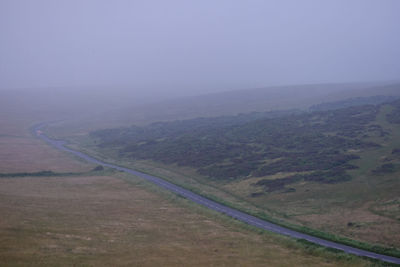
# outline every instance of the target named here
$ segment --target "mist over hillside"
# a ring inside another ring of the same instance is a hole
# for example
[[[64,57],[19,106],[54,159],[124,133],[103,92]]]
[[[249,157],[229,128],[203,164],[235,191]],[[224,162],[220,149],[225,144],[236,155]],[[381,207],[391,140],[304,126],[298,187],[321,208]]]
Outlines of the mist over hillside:
[[[181,98],[161,102],[154,108],[154,112],[147,112],[148,119],[153,120],[152,115],[159,116],[161,120],[178,118],[183,119],[205,116],[234,115],[240,113],[245,113],[257,111],[261,112],[275,110],[298,109],[306,109],[312,105],[324,102],[330,102],[342,100],[355,97],[365,97],[379,95],[395,96],[400,94],[400,84],[395,84],[353,83],[351,84],[318,84],[300,85],[269,87],[262,88],[237,90],[211,94]],[[129,112],[128,108],[125,112]]]
[[[251,0],[242,1],[128,0],[0,0],[0,228],[0,266],[319,266],[387,266],[382,261],[400,263],[400,0],[285,0],[273,1]]]
[[[31,114],[33,122],[53,120],[61,120],[60,124],[54,124],[52,128],[60,134],[62,129],[63,134],[85,133],[91,130],[136,124],[143,125],[158,121],[166,121],[188,119],[200,117],[233,116],[242,113],[275,111],[280,110],[306,110],[311,107],[323,103],[327,103],[360,97],[382,96],[383,97],[400,96],[400,83],[354,83],[350,84],[324,84],[298,85],[236,90],[193,96],[160,95],[158,96],[139,94],[128,88],[91,87],[87,88],[61,88],[6,90],[0,91],[0,111],[8,113],[10,118],[15,118],[27,113]]]
[[[65,109],[74,112],[72,116],[64,116],[65,121],[60,125],[54,124],[52,128],[60,134],[73,134],[70,129],[83,133],[91,130],[136,124],[143,125],[158,121],[166,121],[188,119],[200,117],[230,116],[242,113],[297,109],[306,110],[311,106],[326,102],[333,102],[358,97],[383,96],[400,96],[400,83],[393,84],[387,83],[356,83],[352,84],[325,84],[272,87],[238,90],[195,96],[189,96],[159,101],[159,100],[149,98],[145,101],[135,98],[135,94],[122,93],[115,95],[110,92],[97,95],[93,93],[81,94],[78,101],[70,100],[71,106],[65,106],[64,99],[57,99],[63,103],[57,108],[62,109],[64,104]],[[70,94],[70,98],[74,99],[74,94]]]

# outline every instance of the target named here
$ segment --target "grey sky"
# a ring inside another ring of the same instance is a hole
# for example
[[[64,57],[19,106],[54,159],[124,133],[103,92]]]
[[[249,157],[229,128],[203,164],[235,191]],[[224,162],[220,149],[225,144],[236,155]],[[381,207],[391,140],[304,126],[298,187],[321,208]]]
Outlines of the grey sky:
[[[400,80],[400,0],[278,0],[274,1],[236,0],[167,1],[99,0],[0,0],[0,88],[103,85],[102,86],[128,86],[134,88],[177,88],[181,91],[185,88],[200,91],[256,87],[279,84],[384,80]]]

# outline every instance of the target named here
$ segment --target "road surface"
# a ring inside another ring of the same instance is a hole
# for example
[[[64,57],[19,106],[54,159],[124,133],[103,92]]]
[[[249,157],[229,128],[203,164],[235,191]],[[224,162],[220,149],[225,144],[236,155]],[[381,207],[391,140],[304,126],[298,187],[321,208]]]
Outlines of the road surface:
[[[33,133],[38,137],[54,147],[60,150],[68,152],[88,161],[95,164],[104,166],[134,175],[151,182],[159,186],[175,193],[187,199],[206,207],[229,216],[253,226],[269,231],[298,239],[303,239],[308,241],[325,247],[337,249],[352,254],[377,259],[387,262],[398,264],[400,264],[400,258],[393,257],[372,252],[352,247],[331,241],[326,240],[299,232],[277,225],[253,216],[206,198],[160,178],[130,169],[101,161],[81,152],[65,147],[66,141],[52,139],[39,130],[47,124],[43,123],[33,127]]]

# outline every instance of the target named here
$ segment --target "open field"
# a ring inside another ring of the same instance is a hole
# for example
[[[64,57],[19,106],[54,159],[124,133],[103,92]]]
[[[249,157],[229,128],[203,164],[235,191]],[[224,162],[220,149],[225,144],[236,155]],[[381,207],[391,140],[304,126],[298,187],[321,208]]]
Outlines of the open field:
[[[125,162],[124,166],[130,166],[166,178],[171,181],[206,195],[211,195],[233,204],[237,207],[255,212],[263,212],[284,222],[298,224],[362,241],[392,247],[400,247],[400,227],[398,221],[398,201],[396,201],[397,189],[390,184],[381,180],[378,195],[370,195],[368,189],[372,185],[365,185],[365,181],[355,180],[351,181],[352,187],[347,184],[323,185],[314,185],[307,183],[300,183],[293,185],[297,191],[293,193],[274,192],[258,197],[252,197],[251,193],[255,193],[253,185],[258,178],[244,180],[229,184],[220,183],[213,181],[208,181],[189,168],[184,168],[147,161],[140,161],[136,162]],[[387,177],[389,182],[397,177]],[[368,200],[364,204],[363,199]]]
[[[21,137],[8,136],[4,137],[0,137],[0,167],[1,173],[26,172],[33,172],[47,170],[58,172],[68,172],[72,170],[76,172],[86,171],[94,167],[90,164],[82,161],[77,161],[70,160],[69,155],[55,150],[50,147],[46,146],[39,140],[29,137]]]
[[[254,212],[263,212],[283,222],[298,224],[362,241],[393,247],[399,247],[398,238],[399,232],[398,215],[398,201],[372,201],[376,197],[371,195],[371,201],[364,203],[359,198],[369,199],[364,195],[354,195],[352,189],[355,187],[346,187],[346,185],[312,185],[303,183],[295,184],[296,192],[292,194],[276,192],[261,197],[253,197],[249,194],[254,191],[252,184],[256,181],[246,180],[233,184],[221,184],[211,180],[204,184],[204,178],[188,168],[180,168],[147,161],[140,161],[123,164],[164,177],[173,182],[192,189],[205,195],[213,196],[233,204],[237,207]],[[382,192],[386,192],[389,199],[397,194],[396,189],[389,185],[385,188],[381,188]],[[337,190],[342,190],[341,194],[333,193]],[[368,196],[368,190],[364,193]]]
[[[60,177],[32,177],[0,178],[0,266],[7,266],[138,266],[174,266],[178,265],[203,266],[294,266],[365,266],[371,263],[355,257],[339,254],[308,246],[296,241],[276,235],[260,232],[228,218],[190,203],[183,199],[158,189],[131,176],[115,173],[100,172],[96,174],[88,172],[95,166],[77,160],[67,154],[55,150],[31,136],[28,131],[33,119],[22,119],[16,123],[7,118],[2,118],[0,141],[0,173],[31,172],[50,170],[57,172],[87,172],[87,175]]]
[[[72,170],[76,172],[86,171],[93,167],[93,165],[82,161],[71,160],[70,156],[61,152],[57,151],[46,145],[32,136],[29,128],[36,123],[55,119],[60,115],[55,112],[40,112],[36,113],[28,107],[24,106],[19,108],[11,106],[4,105],[0,107],[0,173],[25,172],[31,172],[47,170],[58,172],[68,172]],[[7,99],[2,99],[2,101],[7,102]]]
[[[3,217],[0,226],[0,265],[15,266],[29,265],[34,266],[69,265],[114,266],[161,266],[179,265],[198,266],[222,266],[226,265],[243,266],[265,266],[266,264],[276,266],[309,266],[364,265],[363,261],[353,258],[340,260],[328,253],[318,252],[310,253],[294,242],[273,235],[263,234],[248,230],[226,218],[192,206],[182,199],[164,195],[158,195],[148,191],[136,180],[134,186],[120,179],[104,176],[60,178],[36,178],[4,179],[0,180],[0,210]]]

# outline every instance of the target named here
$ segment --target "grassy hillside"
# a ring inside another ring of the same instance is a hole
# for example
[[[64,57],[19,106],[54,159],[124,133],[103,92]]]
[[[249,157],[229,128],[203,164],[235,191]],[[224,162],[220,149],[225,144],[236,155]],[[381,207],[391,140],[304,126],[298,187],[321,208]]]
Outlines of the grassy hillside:
[[[235,124],[230,116],[230,124],[223,118],[209,120],[205,119],[184,121],[158,124],[142,127],[132,127],[98,131],[90,134],[103,154],[113,155],[132,163],[145,162],[144,166],[159,166],[195,179],[199,183],[190,183],[201,191],[204,184],[213,186],[286,221],[350,237],[354,239],[400,248],[400,215],[399,202],[400,180],[398,179],[400,171],[400,125],[398,120],[400,109],[400,100],[388,104],[357,106],[341,109],[292,114],[274,118],[263,118],[252,120],[237,120]]]
[[[196,96],[175,98],[171,100],[142,102],[135,98],[134,87],[131,94],[115,92],[116,95],[97,94],[94,90],[92,95],[88,94],[70,94],[68,98],[64,97],[57,100],[52,100],[57,108],[58,102],[60,108],[70,104],[69,111],[77,111],[69,116],[59,116],[67,120],[51,126],[51,132],[59,136],[66,136],[86,133],[90,130],[119,127],[133,124],[140,125],[147,125],[154,122],[163,121],[184,120],[202,117],[230,116],[244,113],[274,111],[279,110],[307,109],[311,106],[326,102],[341,101],[346,99],[359,97],[366,98],[379,95],[384,96],[400,96],[400,84],[370,83],[356,83],[352,84],[324,84],[298,85],[237,90]],[[66,102],[65,99],[72,99]],[[46,100],[46,96],[41,98]]]
[[[147,124],[151,122],[163,120],[189,119],[199,117],[207,117],[231,115],[235,115],[240,113],[261,112],[276,110],[299,109],[306,109],[313,105],[325,102],[339,101],[351,98],[377,96],[375,95],[392,96],[400,96],[400,83],[389,84],[354,83],[352,84],[317,84],[299,85],[281,86],[238,90],[188,97],[184,97],[157,103],[153,105],[140,106],[136,107],[128,107],[114,113],[104,114],[103,119],[112,117],[117,121],[129,117],[136,120],[136,123]]]
[[[39,114],[21,109],[18,117],[10,117],[12,111],[0,113],[0,266],[178,266],[182,265],[195,266],[330,266],[368,266],[372,263],[364,259],[327,250],[277,235],[259,231],[236,221],[201,207],[149,184],[134,176],[102,169],[92,164],[78,160],[69,154],[55,149],[30,134],[29,128],[33,122],[43,117]],[[49,119],[56,119],[58,114],[48,112]]]
[[[345,175],[345,170],[358,168],[348,162],[360,157],[351,151],[362,149],[372,149],[381,145],[367,140],[367,137],[378,136],[383,137],[387,134],[380,125],[374,124],[379,107],[370,105],[322,112],[305,113],[274,118],[254,119],[250,116],[227,117],[152,124],[146,127],[136,127],[97,131],[91,133],[91,137],[99,139],[101,147],[117,149],[122,156],[138,159],[151,159],[165,163],[197,168],[199,173],[214,179],[230,180],[271,175],[281,172],[312,172],[303,176],[292,176],[293,182],[302,178],[307,180],[331,183],[349,180],[349,176]],[[259,184],[270,185],[272,191],[273,181],[263,180]]]

